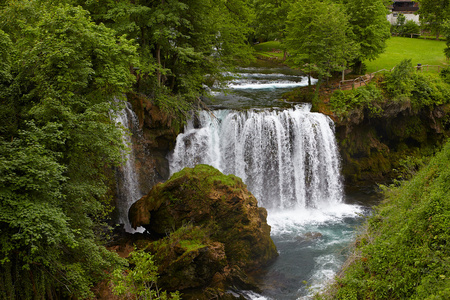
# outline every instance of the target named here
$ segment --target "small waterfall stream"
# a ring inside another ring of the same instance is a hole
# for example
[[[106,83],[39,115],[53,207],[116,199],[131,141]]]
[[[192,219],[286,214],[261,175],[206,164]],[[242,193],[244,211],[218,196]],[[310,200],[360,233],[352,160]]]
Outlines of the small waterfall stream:
[[[131,134],[140,135],[139,122],[137,116],[133,111],[130,103],[126,101],[126,106],[118,115],[115,122],[122,124],[125,130],[123,134],[123,144],[131,150],[123,153],[125,162],[117,171],[117,206],[119,214],[119,223],[124,225],[124,230],[130,233],[139,232],[143,232],[142,227],[135,230],[132,228],[128,219],[128,211],[132,204],[144,195],[141,191],[135,165],[135,157],[132,145]]]

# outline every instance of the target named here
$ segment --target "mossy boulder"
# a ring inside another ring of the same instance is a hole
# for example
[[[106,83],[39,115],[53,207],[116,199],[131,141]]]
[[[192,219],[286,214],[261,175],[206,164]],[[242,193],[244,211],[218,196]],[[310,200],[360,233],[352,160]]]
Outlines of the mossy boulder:
[[[155,255],[160,267],[161,283],[166,289],[187,289],[212,287],[224,291],[227,285],[252,285],[246,273],[252,271],[268,263],[278,255],[274,244],[270,237],[270,227],[266,222],[267,210],[258,206],[256,198],[249,192],[241,179],[233,175],[225,175],[211,166],[199,165],[194,168],[187,168],[173,175],[167,182],[156,185],[149,194],[138,201],[130,208],[129,218],[133,227],[143,226],[153,236],[159,239],[147,248]]]

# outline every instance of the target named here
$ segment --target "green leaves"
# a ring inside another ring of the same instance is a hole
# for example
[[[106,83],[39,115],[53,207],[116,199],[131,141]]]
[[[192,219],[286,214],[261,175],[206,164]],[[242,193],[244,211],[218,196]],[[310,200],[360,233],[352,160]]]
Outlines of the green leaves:
[[[367,59],[371,60],[375,59],[379,54],[383,52],[386,46],[386,41],[390,36],[390,25],[386,17],[388,12],[383,0],[346,0],[345,5],[350,25],[354,34],[353,39],[359,48],[357,58],[360,62]]]
[[[104,25],[97,25],[91,21],[88,12],[79,7],[44,1],[7,1],[0,11],[0,35],[4,38],[0,44],[0,56],[5,59],[0,68],[2,91],[0,95],[0,106],[2,113],[0,121],[0,219],[0,298],[21,299],[41,298],[58,290],[61,297],[67,294],[72,297],[85,298],[92,296],[91,288],[93,283],[103,278],[106,271],[120,262],[118,257],[104,248],[94,233],[94,228],[100,226],[96,217],[107,209],[104,205],[112,167],[121,161],[120,150],[122,146],[121,132],[110,118],[110,114],[120,108],[113,99],[130,90],[134,80],[129,68],[136,62],[136,48],[132,42]]]
[[[169,297],[166,292],[160,292],[157,286],[157,282],[158,276],[157,272],[158,268],[154,263],[152,255],[142,250],[135,249],[135,251],[131,252],[129,261],[134,267],[134,268],[126,270],[119,268],[114,271],[113,275],[114,293],[120,296],[126,296],[130,294],[135,296],[139,299],[145,299],[166,300],[168,299],[177,300],[181,299],[178,293],[171,293]]]
[[[327,1],[321,2],[309,0],[302,0],[293,4],[288,16],[288,22],[286,43],[290,54],[294,63],[304,68],[309,73],[313,71],[318,72],[320,77],[330,77],[332,71],[341,71],[353,57],[357,46],[353,44],[351,37],[352,33],[348,22],[348,18],[342,5]]]

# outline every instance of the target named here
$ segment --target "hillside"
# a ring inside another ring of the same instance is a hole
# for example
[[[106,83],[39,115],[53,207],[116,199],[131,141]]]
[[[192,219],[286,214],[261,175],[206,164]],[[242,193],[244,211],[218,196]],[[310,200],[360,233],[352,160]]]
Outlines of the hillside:
[[[386,198],[374,211],[373,215],[366,222],[362,233],[355,243],[354,251],[341,274],[326,295],[320,295],[318,299],[450,299],[450,168],[450,141],[443,148],[411,181],[405,182],[399,187],[386,189]]]

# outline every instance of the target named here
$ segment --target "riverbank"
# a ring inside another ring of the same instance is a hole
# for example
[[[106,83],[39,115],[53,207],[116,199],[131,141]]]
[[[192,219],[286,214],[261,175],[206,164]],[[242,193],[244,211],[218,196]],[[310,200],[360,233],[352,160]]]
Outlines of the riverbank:
[[[450,165],[450,143],[447,143],[439,153],[410,181],[402,183],[399,187],[391,188],[386,190],[386,198],[362,227],[363,231],[354,244],[354,250],[341,273],[325,293],[316,297],[316,299],[450,299],[450,248],[449,244],[450,236],[450,203],[449,199],[450,173],[448,166]]]

